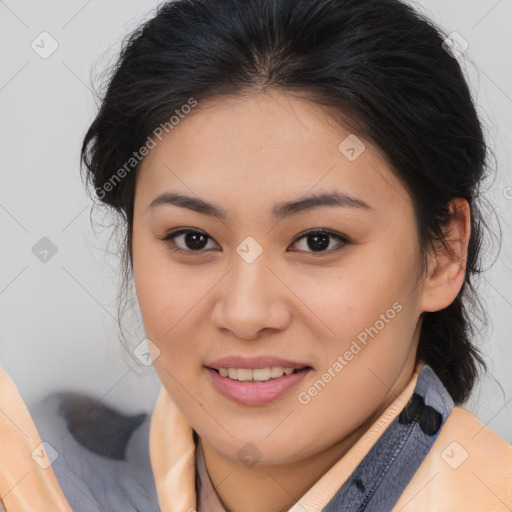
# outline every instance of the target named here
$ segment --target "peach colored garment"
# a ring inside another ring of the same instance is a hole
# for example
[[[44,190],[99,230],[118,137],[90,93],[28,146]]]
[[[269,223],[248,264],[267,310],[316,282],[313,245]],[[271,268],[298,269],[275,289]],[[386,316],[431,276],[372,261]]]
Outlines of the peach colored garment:
[[[391,512],[415,512],[419,511],[438,512],[512,512],[512,446],[492,431],[484,426],[471,412],[456,406],[448,417],[434,444]]]
[[[0,367],[0,497],[7,512],[73,512],[63,494],[57,479],[47,458],[46,452],[41,444],[41,439],[33,421],[14,383],[8,374]]]

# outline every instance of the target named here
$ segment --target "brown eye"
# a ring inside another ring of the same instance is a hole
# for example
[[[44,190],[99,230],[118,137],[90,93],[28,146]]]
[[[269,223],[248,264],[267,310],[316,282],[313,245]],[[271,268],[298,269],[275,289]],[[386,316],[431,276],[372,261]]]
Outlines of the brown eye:
[[[306,240],[306,247],[311,250],[301,249],[306,251],[304,252],[321,253],[332,253],[339,250],[349,243],[345,237],[329,231],[321,230],[314,230],[306,233],[296,239],[295,244],[304,239]],[[338,240],[338,244],[332,249],[331,243],[332,239]],[[324,250],[331,247],[329,250]]]
[[[189,255],[194,255],[191,253],[203,253],[208,240],[211,238],[202,231],[187,229],[180,229],[168,233],[162,240],[166,241],[166,245],[172,250],[179,253],[183,253]],[[181,241],[177,244],[176,240]]]

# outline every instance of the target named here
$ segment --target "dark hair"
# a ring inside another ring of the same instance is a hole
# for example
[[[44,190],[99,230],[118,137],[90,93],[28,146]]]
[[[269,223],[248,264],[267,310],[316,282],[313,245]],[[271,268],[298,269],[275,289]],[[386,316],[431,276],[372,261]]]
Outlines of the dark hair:
[[[122,252],[125,283],[132,275],[132,227],[137,165],[132,160],[133,172],[126,165],[135,152],[147,142],[159,125],[171,128],[170,117],[192,101],[277,89],[325,106],[336,121],[365,138],[381,150],[413,199],[421,257],[418,280],[427,272],[427,253],[445,241],[446,227],[450,219],[449,203],[454,197],[467,199],[471,210],[471,231],[465,280],[456,300],[442,311],[424,313],[417,356],[435,371],[457,404],[467,400],[478,375],[478,365],[488,369],[473,340],[474,330],[467,306],[482,309],[471,277],[481,272],[480,260],[484,223],[479,206],[480,185],[486,175],[488,151],[481,124],[459,62],[443,42],[446,36],[425,16],[398,0],[175,0],[160,6],[155,15],[126,38],[117,63],[111,71],[98,114],[84,137],[81,156],[86,169],[86,183],[94,186],[97,198],[120,214],[126,229]]]

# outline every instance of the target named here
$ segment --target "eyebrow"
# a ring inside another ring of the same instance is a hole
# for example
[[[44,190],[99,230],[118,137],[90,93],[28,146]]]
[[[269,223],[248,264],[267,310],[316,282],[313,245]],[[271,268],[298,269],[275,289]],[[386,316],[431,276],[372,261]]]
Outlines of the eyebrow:
[[[368,210],[374,209],[364,201],[344,193],[335,190],[334,192],[315,194],[303,197],[297,200],[289,201],[276,204],[272,210],[273,217],[278,220],[297,214],[309,211],[316,208],[325,206],[334,207],[345,207],[358,208]],[[149,205],[148,210],[156,207],[160,205],[169,204],[189,209],[202,214],[212,216],[222,220],[226,220],[228,216],[228,212],[218,205],[211,203],[199,198],[175,193],[163,193],[154,199]]]

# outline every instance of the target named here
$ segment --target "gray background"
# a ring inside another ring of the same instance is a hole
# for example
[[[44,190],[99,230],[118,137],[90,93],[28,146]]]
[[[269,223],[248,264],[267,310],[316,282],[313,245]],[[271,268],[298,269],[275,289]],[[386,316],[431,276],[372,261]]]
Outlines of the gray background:
[[[0,81],[1,136],[0,169],[0,228],[2,234],[0,276],[0,364],[11,375],[29,406],[54,389],[72,389],[90,392],[110,404],[117,404],[130,411],[151,410],[160,384],[152,369],[136,364],[119,345],[117,319],[117,260],[106,251],[110,230],[91,227],[89,202],[80,179],[78,166],[80,142],[97,109],[91,91],[91,69],[95,77],[115,58],[122,38],[144,18],[151,15],[158,2],[135,0],[76,0],[70,1],[0,0],[0,45],[2,49]],[[511,155],[512,101],[512,0],[425,0],[415,3],[449,33],[456,31],[470,44],[462,60],[497,160],[498,175],[485,194],[501,221],[503,236],[501,253],[497,254],[496,243],[490,247],[487,267],[494,263],[478,285],[489,314],[490,325],[481,340],[491,374],[481,382],[466,406],[486,425],[512,444],[512,353],[511,330],[512,302],[511,243],[512,196]],[[44,263],[31,250],[45,236],[57,249],[55,256],[49,253]],[[41,43],[40,33],[47,31],[59,46],[49,58],[43,58],[30,46],[35,39],[41,53],[52,48],[50,38]],[[134,348],[145,337],[136,314],[130,342]],[[490,216],[489,222],[497,232],[495,219]],[[96,214],[95,219],[109,224]],[[115,239],[110,248],[115,251]]]

